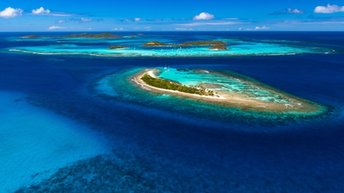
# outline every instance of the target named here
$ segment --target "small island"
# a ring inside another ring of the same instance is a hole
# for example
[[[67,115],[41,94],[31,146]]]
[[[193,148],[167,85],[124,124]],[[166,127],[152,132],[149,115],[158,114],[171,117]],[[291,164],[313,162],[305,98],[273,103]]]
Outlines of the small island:
[[[42,36],[34,35],[24,35],[26,36],[22,36],[19,38],[28,39],[36,39],[41,37]]]
[[[246,111],[284,113],[290,113],[315,114],[322,111],[323,107],[315,103],[272,88],[264,84],[241,76],[224,74],[217,72],[211,72],[204,70],[194,70],[180,71],[173,69],[168,69],[157,68],[153,69],[145,69],[139,72],[132,77],[132,80],[134,84],[147,91],[161,94],[166,94],[216,104],[225,107],[238,108]],[[172,80],[172,77],[183,77],[180,83],[177,78]],[[190,80],[186,79],[190,76]]]
[[[157,41],[149,41],[151,42],[147,42],[143,45],[146,47],[171,47],[174,45],[172,44],[168,44]]]
[[[124,49],[129,47],[127,46],[113,45],[108,47],[110,48],[109,49],[113,50],[116,49]]]
[[[20,37],[20,38],[25,39],[30,39],[47,38],[82,38],[99,39],[118,39],[122,38],[122,36],[111,33],[107,33],[107,32],[105,33],[87,33],[71,34],[55,36],[48,36],[30,35],[25,35]]]
[[[103,38],[108,39],[118,39],[123,37],[115,34],[109,33],[81,33],[79,34],[72,34],[64,35],[63,38],[91,38],[96,39],[100,38],[99,39]]]
[[[210,48],[208,49],[215,50],[227,50],[227,46],[225,42],[221,41],[196,41],[194,42],[187,42],[180,44],[180,47],[198,46],[206,46]]]
[[[157,41],[152,41],[144,44],[145,47],[177,47],[181,48],[186,47],[209,47],[210,50],[228,50],[227,45],[225,42],[221,41],[200,41],[186,42],[179,44],[174,44],[164,43]]]

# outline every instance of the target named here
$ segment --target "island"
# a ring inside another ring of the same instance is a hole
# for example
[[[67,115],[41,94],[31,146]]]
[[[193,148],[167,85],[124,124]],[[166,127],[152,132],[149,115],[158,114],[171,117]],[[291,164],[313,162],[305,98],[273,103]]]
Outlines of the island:
[[[325,48],[306,46],[298,46],[291,43],[274,41],[276,42],[249,40],[223,39],[214,35],[207,38],[197,40],[185,38],[185,40],[176,42],[176,39],[168,36],[154,37],[147,34],[144,36],[131,39],[136,34],[128,34],[124,33],[120,36],[110,33],[93,33],[60,33],[47,35],[41,34],[37,34],[40,36],[34,36],[33,33],[22,37],[18,36],[18,41],[30,41],[41,42],[56,41],[56,44],[37,44],[33,45],[27,44],[20,44],[6,49],[11,52],[30,54],[79,55],[87,55],[101,57],[166,57],[170,58],[185,57],[230,57],[253,56],[272,56],[287,55],[310,54],[326,54],[335,53],[335,51]],[[97,44],[101,43],[102,45],[92,47],[91,43]]]
[[[164,47],[168,46],[171,47],[175,45],[171,44],[168,44],[157,41],[149,41],[151,42],[147,42],[143,45],[146,47]]]
[[[181,48],[186,47],[209,47],[209,49],[214,50],[228,50],[227,45],[225,42],[221,41],[198,41],[186,42],[179,44],[174,44],[164,43],[157,41],[149,41],[151,42],[147,42],[143,45],[146,47],[177,47]]]
[[[116,49],[124,49],[129,47],[127,46],[113,45],[108,47],[110,48],[108,49],[113,49],[111,50]]]
[[[123,37],[112,33],[80,33],[78,34],[70,34],[62,36],[64,38],[88,38],[99,39],[97,38],[102,39],[100,38],[109,39],[118,39]]]
[[[26,36],[22,36],[19,38],[28,39],[34,39],[39,38],[42,36],[34,35],[24,35]]]
[[[227,46],[225,42],[221,41],[195,41],[193,42],[187,42],[180,44],[180,47],[198,46],[206,46],[210,48],[208,49],[215,50],[227,50]]]
[[[30,35],[25,35],[20,37],[20,38],[25,39],[30,39],[47,38],[82,38],[99,39],[118,39],[123,38],[122,36],[111,33],[107,33],[107,32],[105,33],[85,33],[71,34],[55,36],[48,36]]]
[[[167,68],[154,68],[152,69],[144,69],[133,75],[131,79],[134,84],[140,88],[149,92],[160,94],[167,94],[173,96],[181,97],[214,104],[224,107],[236,108],[247,111],[282,113],[288,113],[315,114],[323,110],[322,106],[316,103],[292,95],[278,90],[252,79],[236,74],[226,74],[219,72],[215,72],[204,70],[182,70]]]

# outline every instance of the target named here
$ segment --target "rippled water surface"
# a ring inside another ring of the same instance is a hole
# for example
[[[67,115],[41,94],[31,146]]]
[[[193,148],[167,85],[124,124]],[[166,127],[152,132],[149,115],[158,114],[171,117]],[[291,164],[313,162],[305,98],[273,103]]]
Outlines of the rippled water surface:
[[[298,193],[319,192],[344,193],[344,75],[344,33],[297,33],[272,32],[264,33],[203,32],[199,33],[151,33],[143,37],[112,40],[67,39],[47,38],[21,40],[17,37],[29,34],[9,33],[0,33],[0,166],[0,192],[195,192],[263,192]],[[166,67],[180,69],[203,69],[211,71],[231,71],[247,76],[297,96],[325,105],[330,111],[324,116],[302,120],[274,119],[267,121],[258,115],[238,116],[235,111],[218,111],[211,106],[187,105],[193,101],[161,95],[159,100],[152,100],[151,94],[136,91],[125,78],[125,73],[135,69],[149,68]],[[233,44],[233,52],[257,53],[261,50],[275,53],[281,51],[289,54],[270,55],[266,54],[244,56],[237,54],[227,57],[208,57],[199,53],[221,53],[202,48],[190,48],[191,57],[172,57],[178,51],[147,49],[143,50],[158,56],[166,53],[170,57],[142,57],[143,49],[137,49],[138,57],[131,57],[125,49],[113,52],[125,52],[124,57],[99,57],[94,55],[107,53],[109,45],[118,44],[140,46],[144,40],[157,40],[173,42],[183,42],[204,39],[225,40]],[[115,74],[116,86],[109,88],[107,84],[101,84],[104,78]],[[55,53],[51,55],[32,54],[37,52]],[[138,33],[122,33],[128,37]],[[301,51],[295,55],[289,55],[296,50]],[[25,52],[14,51],[20,49]],[[47,36],[51,34],[38,34]]]
[[[37,54],[46,55],[85,55],[100,56],[123,57],[209,57],[251,55],[290,55],[310,53],[327,54],[333,53],[334,50],[325,48],[321,46],[312,46],[314,45],[305,46],[299,41],[274,40],[248,39],[244,37],[231,37],[224,34],[211,35],[207,34],[197,34],[188,39],[184,39],[182,33],[175,36],[168,34],[144,34],[128,36],[123,35],[122,38],[115,39],[87,38],[63,38],[64,34],[44,35],[38,36],[34,38],[10,37],[7,40],[15,42],[31,42],[42,43],[42,45],[27,45],[15,47],[11,47],[8,51],[12,52]],[[143,44],[152,41],[157,41],[169,45],[176,45],[188,42],[203,41],[221,41],[227,45],[227,50],[213,50],[206,46],[200,46],[182,47],[178,46],[148,47]],[[114,49],[110,49],[111,46],[121,46],[124,48]],[[187,33],[186,37],[191,37]]]

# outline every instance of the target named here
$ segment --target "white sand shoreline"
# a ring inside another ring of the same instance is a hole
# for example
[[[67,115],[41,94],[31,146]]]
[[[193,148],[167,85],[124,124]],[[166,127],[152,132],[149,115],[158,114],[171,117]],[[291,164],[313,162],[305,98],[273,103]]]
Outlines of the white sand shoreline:
[[[315,104],[291,96],[285,95],[293,104],[284,104],[280,103],[272,102],[261,101],[248,96],[244,94],[232,92],[216,92],[214,96],[201,95],[188,93],[155,87],[146,83],[141,78],[146,74],[152,77],[157,78],[158,69],[145,69],[132,77],[132,81],[141,88],[148,91],[163,94],[170,94],[176,96],[184,97],[207,102],[219,104],[225,106],[243,109],[248,110],[260,111],[271,112],[288,112],[292,111],[297,112],[311,113],[319,110],[319,106]]]

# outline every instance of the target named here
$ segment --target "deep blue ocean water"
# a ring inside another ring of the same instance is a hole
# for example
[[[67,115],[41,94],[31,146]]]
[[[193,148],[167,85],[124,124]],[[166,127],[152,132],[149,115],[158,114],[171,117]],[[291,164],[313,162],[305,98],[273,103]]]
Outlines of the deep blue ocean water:
[[[303,42],[304,46],[320,46],[335,50],[335,54],[303,54],[291,56],[257,56],[209,58],[147,58],[143,57],[129,58],[110,58],[105,57],[44,55],[22,54],[7,52],[8,48],[27,45],[32,46],[44,45],[48,42],[26,41],[10,41],[8,38],[27,34],[7,33],[0,33],[0,91],[8,94],[0,94],[0,102],[11,101],[0,107],[0,117],[13,116],[0,122],[0,136],[2,140],[9,138],[16,140],[16,136],[8,136],[8,132],[2,132],[9,128],[19,129],[16,133],[19,137],[22,128],[42,129],[61,126],[61,131],[58,136],[62,136],[66,122],[72,122],[71,130],[86,136],[75,140],[86,144],[95,143],[106,148],[73,148],[83,156],[88,150],[93,152],[86,157],[82,156],[64,161],[52,157],[41,159],[47,152],[46,148],[31,150],[31,146],[24,145],[26,151],[5,145],[18,143],[0,143],[0,149],[11,149],[19,154],[24,153],[36,157],[42,165],[42,172],[37,165],[32,178],[18,184],[11,182],[3,185],[3,191],[32,192],[233,192],[269,192],[292,193],[299,192],[344,193],[344,32],[277,32],[251,33],[199,32],[203,35],[264,40],[283,40]],[[277,88],[303,98],[328,106],[330,110],[325,116],[303,122],[277,123],[251,123],[248,119],[219,121],[206,117],[144,104],[128,100],[115,100],[109,97],[100,96],[94,87],[96,82],[106,75],[133,68],[154,66],[188,67],[193,68],[231,70],[256,79]],[[57,139],[60,155],[71,156],[67,152],[75,146],[68,145],[70,138]],[[188,40],[201,34],[193,33],[151,33],[155,36],[163,35]],[[31,128],[21,117],[33,112],[27,106],[40,111]],[[51,116],[59,122],[52,121],[39,127],[34,125],[40,121],[40,115],[45,120]],[[19,100],[25,102],[25,113],[7,113],[21,111],[17,95],[12,93],[19,93]],[[20,173],[26,168],[13,166],[12,173]],[[0,169],[0,178],[5,179],[9,174]],[[46,162],[55,163],[47,174]],[[27,138],[21,137],[21,143],[32,144]],[[18,166],[17,160],[5,162]],[[56,130],[49,134],[49,138],[54,138]],[[42,146],[53,146],[43,141]],[[32,157],[27,156],[28,163]],[[36,180],[34,176],[42,176]]]

